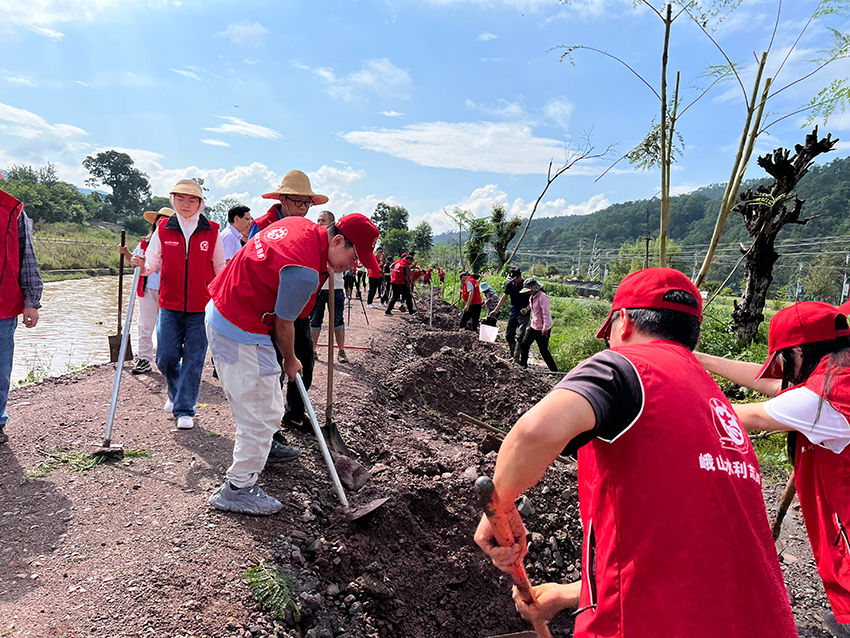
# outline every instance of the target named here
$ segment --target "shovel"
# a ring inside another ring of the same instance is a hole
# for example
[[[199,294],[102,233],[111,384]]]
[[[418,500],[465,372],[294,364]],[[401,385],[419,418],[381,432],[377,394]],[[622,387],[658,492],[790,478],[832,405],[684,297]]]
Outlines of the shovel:
[[[122,346],[122,325],[121,318],[123,307],[123,285],[124,263],[123,251],[120,256],[119,266],[118,305],[118,315],[117,334],[108,336],[110,352],[110,362],[114,363],[119,361],[119,351]],[[123,361],[133,360],[133,356],[131,344],[127,343]],[[121,231],[121,246],[124,248],[126,239],[126,231]],[[136,283],[134,283],[133,291],[135,292]]]
[[[509,516],[520,516],[512,503],[509,510],[499,501],[492,479],[483,475],[475,481],[475,486],[481,504],[487,517],[494,529],[497,542],[503,547],[511,547],[514,543],[514,536],[508,521]],[[536,603],[524,565],[521,561],[511,567],[509,573],[523,601],[529,605]],[[547,622],[543,621],[534,625],[534,632],[526,632],[505,635],[492,638],[533,638],[537,635],[541,638],[551,638]]]
[[[296,382],[320,447],[321,452],[329,470],[336,493],[345,512],[345,519],[349,522],[363,517],[377,509],[387,501],[388,497],[374,500],[362,507],[352,510],[345,494],[338,474],[323,434],[322,428],[320,427],[300,374],[296,373]]]
[[[336,453],[352,456],[332,418],[333,372],[334,368],[335,310],[334,296],[335,296],[333,271],[331,272],[328,281],[329,336],[328,341],[328,372],[326,414],[326,421],[323,429],[331,447]]]

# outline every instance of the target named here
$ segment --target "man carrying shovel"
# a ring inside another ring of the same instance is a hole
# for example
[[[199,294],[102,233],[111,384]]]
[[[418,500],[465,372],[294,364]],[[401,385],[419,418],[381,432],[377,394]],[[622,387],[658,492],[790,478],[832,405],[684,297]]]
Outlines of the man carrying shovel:
[[[758,462],[728,400],[693,355],[701,326],[701,296],[690,280],[677,270],[657,268],[633,272],[619,286],[608,318],[596,334],[611,346],[577,366],[552,392],[519,419],[502,444],[493,478],[501,503],[509,503],[538,482],[557,455],[568,445],[578,452],[578,483],[580,514],[584,530],[582,581],[568,584],[546,583],[533,588],[536,601],[531,606],[517,600],[518,611],[529,620],[540,622],[567,608],[577,608],[574,637],[653,638],[671,636],[694,638],[791,638],[797,634],[764,508]],[[510,517],[515,545],[498,548],[490,522],[483,516],[474,539],[502,570],[522,560],[526,552],[526,532],[518,515]]]
[[[272,344],[274,340],[283,357],[283,371],[291,381],[303,367],[295,353],[295,321],[310,308],[317,290],[330,269],[339,272],[352,268],[358,258],[369,268],[378,268],[373,253],[379,230],[362,214],[349,214],[330,227],[321,227],[302,217],[288,216],[254,236],[210,285],[211,301],[207,308],[207,332],[221,382],[230,403],[237,429],[232,464],[226,472],[226,481],[209,499],[215,509],[245,514],[268,515],[279,511],[283,505],[257,485],[257,479],[265,464],[284,411],[284,399],[279,380],[281,370]],[[299,450],[290,447],[290,460],[297,457]]]

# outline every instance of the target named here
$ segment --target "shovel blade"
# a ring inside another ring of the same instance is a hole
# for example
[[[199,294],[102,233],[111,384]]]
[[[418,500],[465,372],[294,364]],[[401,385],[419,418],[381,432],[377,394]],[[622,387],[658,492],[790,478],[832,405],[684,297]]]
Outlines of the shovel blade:
[[[339,431],[333,421],[329,421],[321,428],[325,439],[330,449],[339,454],[350,457],[354,456],[343,440]]]
[[[122,334],[120,333],[116,335],[109,335],[108,338],[110,353],[110,363],[116,363],[119,359],[122,340]],[[128,339],[125,355],[125,361],[132,361],[134,358],[130,341]]]
[[[382,506],[385,502],[389,500],[389,497],[376,499],[364,506],[350,511],[345,516],[345,520],[350,522],[351,521],[359,519],[369,514]]]

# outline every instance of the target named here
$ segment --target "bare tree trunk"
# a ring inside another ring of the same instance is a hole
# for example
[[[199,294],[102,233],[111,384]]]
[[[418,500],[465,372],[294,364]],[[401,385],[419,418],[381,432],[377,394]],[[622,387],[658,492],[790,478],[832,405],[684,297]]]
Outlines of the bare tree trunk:
[[[668,143],[667,118],[667,70],[670,34],[672,23],[672,4],[667,4],[666,18],[664,19],[665,29],[665,34],[662,58],[661,91],[660,145],[661,173],[661,202],[659,246],[661,267],[667,267],[666,240],[669,219],[669,196],[670,192],[669,175],[667,168],[667,144],[672,142],[671,138]]]

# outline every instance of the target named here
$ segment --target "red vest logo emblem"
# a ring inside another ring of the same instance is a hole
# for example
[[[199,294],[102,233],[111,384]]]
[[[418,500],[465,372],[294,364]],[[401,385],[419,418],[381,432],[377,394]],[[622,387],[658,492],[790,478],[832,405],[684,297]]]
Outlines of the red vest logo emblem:
[[[729,450],[744,451],[747,449],[746,443],[747,437],[734,412],[720,400],[716,398],[710,398],[709,403],[712,413],[713,421],[719,436],[722,447]]]
[[[282,239],[287,236],[288,232],[288,228],[276,228],[269,231],[266,236],[269,240],[273,241],[277,241]]]
[[[209,250],[209,242],[207,241],[202,241],[199,246],[200,250],[205,252]]]

